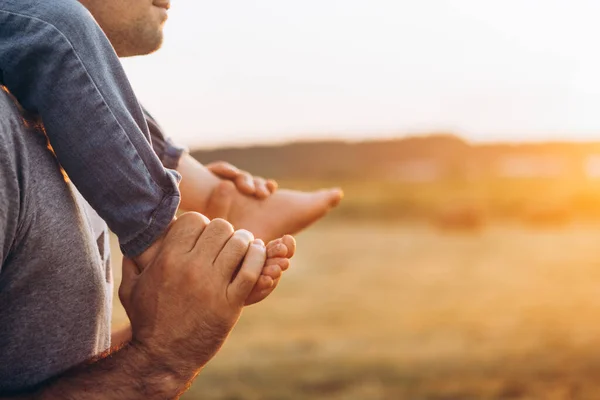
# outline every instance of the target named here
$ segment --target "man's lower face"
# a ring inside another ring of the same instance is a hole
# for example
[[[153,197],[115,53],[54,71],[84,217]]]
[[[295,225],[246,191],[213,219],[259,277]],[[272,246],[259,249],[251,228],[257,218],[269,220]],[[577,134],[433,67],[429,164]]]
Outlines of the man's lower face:
[[[163,39],[163,28],[167,18],[168,0],[79,0],[89,10],[106,34],[119,56],[123,57],[148,54],[157,50],[161,46]]]

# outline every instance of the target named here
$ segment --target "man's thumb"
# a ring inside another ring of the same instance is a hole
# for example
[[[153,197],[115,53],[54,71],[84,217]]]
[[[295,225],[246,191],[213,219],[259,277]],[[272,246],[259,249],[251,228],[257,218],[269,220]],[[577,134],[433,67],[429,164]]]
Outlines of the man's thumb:
[[[123,257],[122,270],[122,279],[121,284],[119,290],[119,296],[123,305],[129,299],[133,286],[133,285],[139,274],[138,268],[134,261],[126,257]]]

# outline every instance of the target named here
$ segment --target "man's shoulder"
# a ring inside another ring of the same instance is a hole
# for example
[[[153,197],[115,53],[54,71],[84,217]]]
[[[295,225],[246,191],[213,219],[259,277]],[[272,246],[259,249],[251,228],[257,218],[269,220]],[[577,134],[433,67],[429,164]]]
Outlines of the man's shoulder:
[[[22,109],[16,99],[4,88],[0,85],[0,161],[0,204],[4,205],[3,218],[14,217],[19,214],[26,203],[27,188],[31,180],[32,171],[40,170],[40,165],[44,165],[49,162],[44,158],[52,157],[47,148],[47,141],[40,118]]]
[[[21,142],[19,127],[22,123],[22,115],[15,101],[8,92],[0,87],[0,161],[0,204],[3,204],[0,208],[0,270],[8,254],[17,230],[21,204],[22,189],[19,178],[20,172],[18,166],[18,159],[21,158],[19,149],[25,148],[18,142]]]
[[[8,119],[13,118],[18,118],[21,114],[21,110],[16,100],[8,90],[6,87],[0,85],[0,115],[3,117],[0,119],[0,123],[4,122]]]
[[[24,142],[29,137],[24,133],[37,133],[36,137],[43,136],[44,129],[41,120],[38,116],[23,109],[15,98],[4,86],[0,86],[0,147],[12,154],[17,153],[19,149],[24,146]]]

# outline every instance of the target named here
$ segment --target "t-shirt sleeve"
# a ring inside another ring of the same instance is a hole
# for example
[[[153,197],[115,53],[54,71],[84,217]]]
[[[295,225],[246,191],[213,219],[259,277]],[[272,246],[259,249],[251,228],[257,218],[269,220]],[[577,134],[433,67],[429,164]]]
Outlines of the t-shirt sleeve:
[[[157,122],[145,108],[144,112],[150,133],[152,146],[155,152],[161,161],[164,167],[167,168],[176,170],[179,164],[181,157],[189,150],[185,147],[177,144],[170,138],[166,136],[163,130]]]
[[[19,172],[16,166],[16,159],[14,149],[10,152],[10,140],[6,139],[7,128],[7,121],[0,120],[0,225],[0,272],[8,257],[14,242],[17,236],[22,192],[20,189],[19,178]]]

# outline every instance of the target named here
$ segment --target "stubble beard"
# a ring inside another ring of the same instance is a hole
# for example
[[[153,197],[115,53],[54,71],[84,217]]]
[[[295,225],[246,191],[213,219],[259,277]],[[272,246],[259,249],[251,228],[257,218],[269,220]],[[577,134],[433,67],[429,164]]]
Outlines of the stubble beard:
[[[122,32],[109,35],[109,39],[113,45],[119,57],[129,57],[147,55],[155,52],[160,49],[163,43],[163,28],[162,24],[157,30],[149,29],[147,24],[135,24],[135,28]]]

